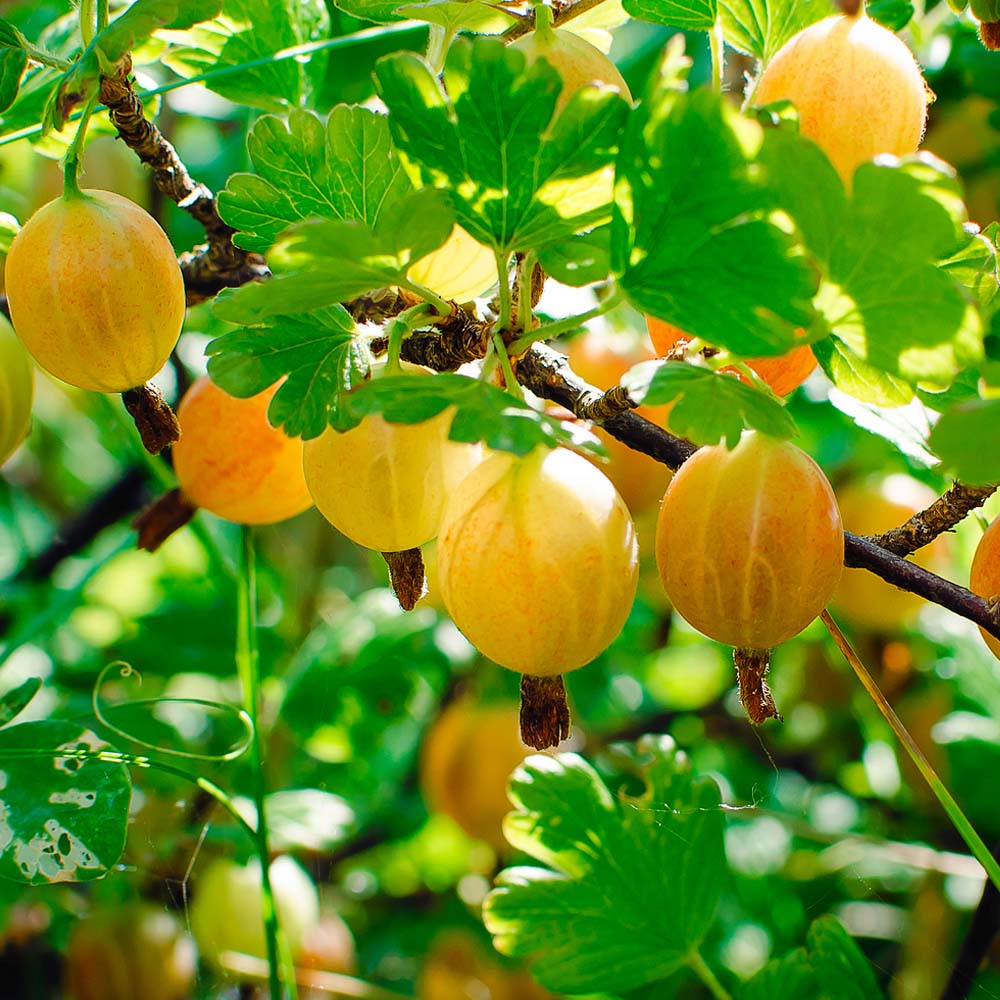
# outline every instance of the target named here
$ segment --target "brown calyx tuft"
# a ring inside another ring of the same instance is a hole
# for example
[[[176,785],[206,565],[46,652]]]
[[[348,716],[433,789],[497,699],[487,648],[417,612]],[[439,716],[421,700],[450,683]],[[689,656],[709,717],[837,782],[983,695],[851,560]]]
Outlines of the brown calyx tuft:
[[[381,552],[389,568],[391,585],[399,603],[404,611],[411,611],[427,591],[425,572],[421,551],[419,547],[397,552]]]
[[[542,750],[557,746],[570,733],[570,715],[562,676],[542,677],[526,674],[521,677],[520,736],[524,744],[538,750]]]
[[[764,649],[736,648],[733,653],[733,659],[736,666],[740,700],[748,717],[752,724],[759,725],[768,719],[772,718],[782,721],[782,717],[777,710],[769,687],[765,679],[768,672],[770,660],[770,650]]]
[[[132,522],[132,526],[138,530],[137,548],[151,552],[156,551],[173,533],[181,528],[191,519],[198,509],[179,489],[174,489],[161,496],[137,515]]]
[[[863,8],[862,0],[837,0],[837,6],[845,16],[852,17],[857,17],[861,12]]]
[[[175,414],[154,385],[148,384],[122,392],[122,399],[127,410],[132,417],[138,430],[144,447],[150,454],[157,455],[165,448],[179,440],[181,433],[180,425]]]
[[[979,37],[983,45],[987,50],[994,51],[1000,50],[1000,22],[981,22],[978,27]]]

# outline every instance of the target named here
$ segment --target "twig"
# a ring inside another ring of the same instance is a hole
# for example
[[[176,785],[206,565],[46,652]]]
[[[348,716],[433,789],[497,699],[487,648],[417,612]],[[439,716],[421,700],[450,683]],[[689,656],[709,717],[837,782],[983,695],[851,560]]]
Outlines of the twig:
[[[179,260],[184,277],[188,303],[193,304],[212,297],[225,287],[235,287],[268,277],[270,273],[262,256],[234,247],[232,240],[235,230],[220,219],[214,194],[206,186],[193,180],[171,144],[145,116],[143,107],[130,82],[131,59],[125,58],[114,76],[101,77],[100,100],[108,109],[110,118],[124,142],[135,152],[141,161],[152,168],[155,185],[160,192],[193,217],[205,230],[208,243],[180,256]]]

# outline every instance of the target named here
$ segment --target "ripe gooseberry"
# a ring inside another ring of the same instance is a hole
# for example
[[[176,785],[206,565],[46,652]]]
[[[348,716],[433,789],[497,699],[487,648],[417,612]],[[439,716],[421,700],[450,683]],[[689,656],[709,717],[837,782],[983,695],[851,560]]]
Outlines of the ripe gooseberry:
[[[786,42],[765,67],[754,94],[754,104],[763,105],[785,99],[792,101],[798,109],[801,133],[817,142],[849,187],[856,167],[882,152],[900,156],[916,152],[925,128],[928,91],[915,58],[902,40],[863,13],[857,16],[835,15],[808,26]]]
[[[440,593],[454,623],[481,653],[506,668],[522,673],[522,740],[539,749],[556,744],[568,732],[568,716],[560,676],[593,660],[620,633],[636,593],[639,563],[635,531],[626,506],[606,476],[580,456],[564,449],[536,449],[524,457],[498,452],[472,471],[449,498],[441,523],[437,549]],[[542,719],[543,704],[557,722],[547,726]]]
[[[460,302],[467,302],[484,294],[499,281],[495,254],[491,249],[478,242],[464,230],[456,225],[444,244],[412,265],[406,275],[412,282],[424,286],[445,299]]]
[[[877,535],[903,524],[914,514],[930,505],[937,498],[930,487],[906,475],[896,474],[877,481],[867,480],[852,482],[836,492],[845,530],[861,535]],[[846,568],[831,603],[833,611],[857,627],[883,632],[894,632],[913,618],[924,604],[924,599],[913,593],[893,586],[866,570]],[[948,539],[942,535],[910,557],[913,562],[927,569],[940,569],[948,554]]]
[[[263,959],[267,953],[264,927],[262,874],[259,860],[254,858],[245,866],[226,858],[216,858],[196,877],[194,898],[190,907],[190,926],[201,956],[216,968],[226,970],[225,953],[235,952]],[[292,954],[297,954],[310,931],[320,923],[320,899],[315,885],[305,870],[292,857],[280,856],[270,863],[269,875],[281,930]]]
[[[447,497],[481,459],[480,447],[448,440],[453,411],[449,409],[428,420],[413,424],[389,423],[378,414],[367,416],[355,427],[343,433],[329,427],[319,438],[306,442],[303,454],[305,481],[319,511],[338,530],[357,544],[382,552],[400,552],[421,546],[436,536]],[[402,369],[416,377],[432,374],[429,369],[404,363]],[[385,371],[384,361],[373,366],[372,378],[381,377]]]
[[[656,542],[657,565],[667,595],[678,612],[694,627],[713,640],[735,647],[742,701],[752,722],[778,716],[765,681],[769,649],[799,633],[825,608],[841,576],[844,552],[843,530],[836,499],[827,479],[813,460],[793,444],[748,431],[732,451],[720,445],[700,449],[678,470],[667,489],[658,520]]]
[[[779,396],[786,396],[805,381],[817,366],[817,361],[809,345],[801,345],[780,356],[751,359],[745,363]],[[681,329],[647,314],[646,321],[650,337],[657,355],[663,357],[681,342],[691,339]],[[735,368],[724,368],[723,371],[735,373],[743,381],[749,384],[750,380]]]
[[[121,196],[101,189],[63,195],[38,210],[15,236],[5,264],[5,281],[12,322],[20,340],[42,368],[72,386],[103,392],[123,392],[142,386],[163,367],[178,339],[185,312],[185,288],[174,250],[165,232],[147,212]]]
[[[67,1000],[185,1000],[194,989],[197,961],[195,944],[175,916],[165,909],[147,904],[131,904],[98,911],[73,923],[68,940],[64,973]]]
[[[993,520],[979,542],[970,569],[970,591],[991,602],[1000,597],[1000,517]],[[1000,659],[1000,640],[980,627],[983,639],[994,656]]]
[[[6,461],[28,434],[31,418],[34,372],[30,358],[15,334],[11,324],[0,315],[0,466]]]
[[[419,770],[421,790],[430,809],[448,815],[470,836],[487,842],[499,852],[507,846],[501,830],[502,819],[511,809],[506,792],[508,777],[529,752],[518,737],[519,709],[517,703],[505,702],[482,704],[466,694],[448,704],[429,729],[422,745]]]

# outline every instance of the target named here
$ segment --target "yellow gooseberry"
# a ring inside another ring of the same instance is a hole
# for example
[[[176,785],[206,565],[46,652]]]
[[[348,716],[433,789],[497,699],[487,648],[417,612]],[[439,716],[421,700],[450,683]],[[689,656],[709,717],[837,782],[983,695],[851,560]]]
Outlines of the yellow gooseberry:
[[[77,387],[104,392],[124,392],[144,385],[166,362],[180,334],[185,311],[185,287],[172,245],[156,221],[140,207],[111,191],[91,190],[63,195],[37,211],[14,238],[5,264],[5,281],[12,322],[19,338],[41,367],[59,379]]]
[[[970,569],[970,590],[988,601],[1000,597],[1000,517],[993,520],[979,542]],[[980,627],[980,631],[987,646],[996,657],[1000,660],[1000,640]]]
[[[411,281],[424,286],[445,299],[460,302],[465,302],[483,295],[499,281],[495,254],[491,249],[478,242],[464,230],[456,225],[447,240],[441,247],[420,259],[409,268],[407,276]]]
[[[798,110],[801,132],[819,145],[848,186],[858,165],[883,152],[900,156],[916,152],[925,128],[928,90],[916,60],[904,41],[863,13],[858,16],[834,15],[811,25],[794,35],[774,56],[763,70],[753,100],[759,106],[785,99],[792,101]]]
[[[181,492],[193,504],[228,520],[244,524],[270,524],[299,514],[313,504],[302,474],[302,439],[291,438],[267,421],[267,408],[279,385],[247,399],[231,397],[204,375],[184,395],[177,412],[183,435],[173,448],[173,462]]]
[[[585,459],[565,449],[536,449],[523,458],[500,452],[487,459],[462,481],[448,501],[441,524],[437,551],[440,592],[453,622],[484,655],[506,668],[537,677],[555,677],[589,663],[615,639],[628,615],[637,588],[638,554],[634,528],[626,506],[606,476]]]
[[[32,408],[34,370],[30,358],[6,319],[0,315],[0,464],[6,461],[28,434]]]
[[[367,416],[355,427],[343,433],[329,427],[321,436],[304,444],[303,465],[306,482],[319,511],[338,530],[357,544],[383,552],[398,552],[418,547],[436,537],[446,500],[460,482],[482,458],[479,446],[450,441],[448,437],[453,411],[449,409],[428,420],[413,424],[389,423],[378,414]],[[429,369],[403,363],[403,370],[417,378],[432,374]],[[385,372],[385,362],[373,365],[372,378],[378,378]]]

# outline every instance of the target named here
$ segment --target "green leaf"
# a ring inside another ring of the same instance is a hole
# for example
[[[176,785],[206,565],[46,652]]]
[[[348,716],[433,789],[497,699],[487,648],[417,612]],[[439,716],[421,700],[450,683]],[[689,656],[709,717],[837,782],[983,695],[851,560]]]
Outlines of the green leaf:
[[[484,904],[484,920],[498,950],[507,955],[532,957],[534,975],[550,990],[569,993],[624,992],[662,978],[681,967],[709,930],[726,874],[719,789],[710,779],[697,777],[669,737],[645,737],[632,758],[636,774],[645,785],[646,793],[638,798],[612,794],[591,766],[577,754],[532,755],[512,776],[509,793],[516,810],[504,822],[504,833],[513,845],[549,867],[514,867],[502,872]]]
[[[545,248],[538,255],[538,261],[546,273],[561,283],[574,287],[580,287],[606,279],[610,271],[610,226],[602,226],[588,233],[568,237]]]
[[[23,48],[26,40],[18,27],[8,20],[4,18],[0,18],[0,47]]]
[[[325,220],[308,220],[295,225],[279,240],[269,255],[269,263],[276,275],[266,283],[243,286],[238,300],[246,310],[261,316],[315,310],[352,299],[373,289],[394,285],[408,285],[407,273],[411,265],[445,243],[453,227],[453,219],[439,191],[424,189],[390,205],[380,214],[374,229],[361,221],[337,222]]]
[[[229,100],[266,111],[279,112],[301,106],[323,79],[328,59],[324,53],[313,52],[307,60],[287,59],[277,61],[270,58],[278,51],[327,38],[329,31],[329,16],[323,0],[286,0],[263,3],[252,0],[224,0],[223,16],[172,39],[175,44],[163,55],[163,63],[185,78],[228,67],[240,67],[239,71],[205,82],[208,88]]]
[[[727,44],[742,52],[768,62],[784,43],[805,27],[837,12],[831,0],[721,0],[720,8],[724,37]]]
[[[22,48],[2,48],[0,52],[0,111],[5,111],[14,103],[19,91],[22,77],[26,68],[28,59],[27,54]]]
[[[914,16],[914,9],[910,0],[871,0],[866,5],[866,13],[876,21],[893,32],[898,32],[908,25]]]
[[[379,413],[390,423],[416,423],[430,418],[450,407],[456,408],[448,435],[452,440],[470,443],[482,441],[491,449],[525,455],[538,446],[547,447],[568,446],[603,455],[603,450],[596,437],[573,422],[567,422],[540,412],[505,391],[480,380],[461,375],[443,373],[427,378],[414,378],[409,375],[383,376],[368,382],[350,396],[343,409],[343,420],[335,425],[344,430],[355,425],[368,414]]]
[[[214,19],[220,14],[223,8],[223,0],[178,0],[177,7],[177,14],[171,22],[165,26],[170,30],[183,30],[188,29],[197,24]]]
[[[659,83],[631,115],[619,160],[612,237],[612,265],[627,296],[636,307],[714,345],[730,349],[741,356],[758,357],[783,353],[795,343],[796,329],[811,326],[816,279],[808,263],[772,217],[774,197],[753,165],[762,141],[762,129],[733,110],[720,97],[706,90],[680,93]]]
[[[526,67],[523,54],[495,39],[479,38],[472,42],[462,39],[450,47],[442,85],[425,61],[409,53],[382,58],[375,69],[378,92],[390,110],[390,126],[395,144],[413,162],[425,185],[446,191],[461,226],[482,243],[503,252],[541,248],[607,219],[611,194],[611,167],[628,105],[612,88],[586,87],[576,93],[555,120],[551,121],[561,83],[558,73],[543,60]]]
[[[400,5],[400,0],[335,0],[336,6],[351,16],[364,20],[385,23],[402,20],[403,16],[397,12]]]
[[[29,677],[20,684],[0,696],[0,726],[6,726],[27,706],[41,687],[43,681],[38,677]]]
[[[429,2],[409,3],[397,8],[397,13],[403,17],[438,25],[450,35],[454,35],[461,31],[475,32],[483,34],[499,34],[516,20],[514,15],[480,0],[429,0]]]
[[[831,337],[812,345],[813,352],[824,371],[836,387],[859,401],[883,407],[896,407],[905,405],[914,397],[914,390],[909,382],[895,377],[868,363],[841,341]]]
[[[870,965],[853,939],[834,916],[824,916],[813,922],[808,932],[806,946],[770,963],[745,985],[738,1000],[878,1000],[884,996],[878,985]]]
[[[623,0],[623,7],[630,16],[640,20],[661,24],[683,30],[710,30],[715,23],[717,15],[717,0]]]
[[[33,884],[91,880],[103,877],[118,860],[124,847],[131,790],[129,771],[123,763],[92,758],[81,759],[59,755],[59,751],[114,751],[104,740],[78,724],[66,722],[36,721],[0,729],[0,877]]]
[[[271,247],[281,233],[293,223],[311,217],[345,221],[360,221],[374,227],[382,211],[414,190],[391,146],[386,117],[361,108],[342,106],[334,108],[325,124],[314,112],[293,109],[286,120],[269,114],[257,120],[248,138],[248,149],[256,174],[233,174],[217,199],[222,218],[239,231],[233,241],[241,247],[263,253]]]
[[[207,345],[208,371],[212,379],[227,392],[242,399],[255,395],[287,376],[269,405],[268,418],[274,426],[283,426],[287,435],[314,438],[324,431],[330,419],[335,418],[345,394],[368,367],[363,349],[359,346],[353,319],[341,306],[293,315],[254,312],[243,293],[252,286],[220,295],[214,308],[217,315],[232,322],[257,324],[256,328],[244,327],[218,337]]]
[[[815,302],[825,328],[860,360],[893,377],[912,383],[924,381],[947,386],[964,369],[982,359],[982,323],[966,292],[955,278],[968,281],[968,270],[942,268],[937,265],[966,248],[969,238],[962,228],[964,209],[953,173],[931,158],[916,157],[901,161],[887,158],[861,165],[853,178],[853,197],[849,198],[834,180],[833,169],[816,145],[787,129],[769,129],[761,157],[823,278]],[[981,284],[993,280],[988,273],[982,274]],[[851,391],[847,382],[838,387]]]
[[[994,304],[1000,284],[1000,272],[998,268],[997,241],[1000,234],[1000,223],[994,222],[980,233],[974,224],[967,224],[963,229],[963,239],[961,245],[952,253],[940,261],[938,267],[971,292],[974,301],[983,309]]]
[[[730,374],[715,372],[684,362],[647,361],[633,367],[623,376],[621,383],[637,403],[648,405],[674,403],[667,417],[668,428],[674,433],[700,445],[715,444],[724,439],[730,448],[735,447],[744,428],[757,429],[773,437],[789,438],[798,434],[795,424],[788,412],[775,398],[756,389]]]
[[[984,484],[1000,481],[1000,399],[977,400],[962,403],[943,414],[930,435],[930,448],[938,455],[949,472],[962,481],[971,484]]]

